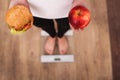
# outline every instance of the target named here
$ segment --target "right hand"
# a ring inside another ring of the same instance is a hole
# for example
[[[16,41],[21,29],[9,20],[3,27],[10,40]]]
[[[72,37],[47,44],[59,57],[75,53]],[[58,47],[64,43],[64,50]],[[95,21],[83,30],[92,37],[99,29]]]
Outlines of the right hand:
[[[9,5],[8,9],[11,8],[16,5],[25,5],[23,6],[27,7],[31,14],[32,14],[29,6],[28,0],[11,0]]]
[[[30,10],[28,1],[26,0],[11,0],[9,6],[9,8],[14,7],[12,6],[18,5],[21,4],[19,5],[24,5],[25,6]]]

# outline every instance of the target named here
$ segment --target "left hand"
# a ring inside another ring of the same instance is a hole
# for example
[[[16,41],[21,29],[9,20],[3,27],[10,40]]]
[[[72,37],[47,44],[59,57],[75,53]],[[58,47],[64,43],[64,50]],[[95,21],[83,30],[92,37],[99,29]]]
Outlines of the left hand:
[[[79,5],[81,4],[77,1],[73,1],[72,8],[78,5]]]
[[[84,0],[74,0],[73,3],[72,8],[78,5],[81,5],[87,7],[87,2]]]

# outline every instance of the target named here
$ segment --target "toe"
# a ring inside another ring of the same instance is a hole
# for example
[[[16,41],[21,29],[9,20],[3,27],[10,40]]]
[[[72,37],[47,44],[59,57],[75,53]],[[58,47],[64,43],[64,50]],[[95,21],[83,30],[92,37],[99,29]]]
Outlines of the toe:
[[[67,51],[65,50],[60,50],[60,54],[66,54]]]

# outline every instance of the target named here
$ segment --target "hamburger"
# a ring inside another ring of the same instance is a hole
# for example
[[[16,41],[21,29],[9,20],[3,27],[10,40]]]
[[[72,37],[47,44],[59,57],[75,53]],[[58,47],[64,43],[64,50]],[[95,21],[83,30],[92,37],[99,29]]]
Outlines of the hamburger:
[[[11,34],[12,33],[16,33],[14,34],[18,33],[22,33],[29,29],[29,27],[30,29],[33,23],[33,17],[31,13],[27,7],[23,5],[16,5],[11,8],[9,9],[8,10],[5,17],[6,22],[8,25],[10,29]]]

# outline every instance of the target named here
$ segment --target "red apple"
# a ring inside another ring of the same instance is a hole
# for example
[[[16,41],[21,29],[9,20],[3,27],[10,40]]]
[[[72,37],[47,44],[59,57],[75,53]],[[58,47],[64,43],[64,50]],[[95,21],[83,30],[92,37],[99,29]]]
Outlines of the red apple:
[[[90,13],[88,9],[83,6],[79,6],[81,5],[73,7],[69,13],[68,17],[69,19],[70,24],[71,24],[74,29],[84,29],[84,27],[85,27],[89,24],[90,20]]]

